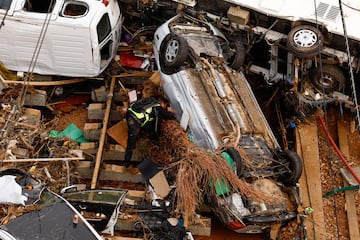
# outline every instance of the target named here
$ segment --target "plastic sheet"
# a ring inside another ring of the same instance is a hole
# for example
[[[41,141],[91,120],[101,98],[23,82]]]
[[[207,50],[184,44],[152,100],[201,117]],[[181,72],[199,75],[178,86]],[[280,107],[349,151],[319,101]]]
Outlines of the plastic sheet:
[[[22,188],[15,180],[16,176],[9,175],[5,175],[1,177],[0,178],[0,193],[1,191],[0,198],[0,203],[3,204],[18,204],[25,205],[26,200],[27,202],[27,197],[23,195],[22,194]]]

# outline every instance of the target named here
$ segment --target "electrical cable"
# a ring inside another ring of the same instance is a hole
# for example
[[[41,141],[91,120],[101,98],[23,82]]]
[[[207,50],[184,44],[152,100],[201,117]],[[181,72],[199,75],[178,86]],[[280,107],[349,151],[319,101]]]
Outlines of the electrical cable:
[[[350,4],[342,3],[343,5],[351,9],[356,11],[360,11],[360,9],[359,8],[355,8],[355,7],[348,5]]]
[[[350,50],[348,37],[347,33],[345,20],[344,17],[344,13],[342,7],[342,2],[343,1],[339,0],[339,4],[342,22],[345,40],[347,55],[347,56],[349,60],[349,64],[348,62],[350,76],[353,99],[356,111],[356,120],[358,125],[357,128],[359,132],[360,130],[360,115],[359,108],[357,100],[357,96],[356,92],[354,76],[353,71],[351,64],[351,55]]]
[[[18,101],[19,106],[17,107],[22,107],[24,103],[26,94],[29,86],[28,82],[30,81],[32,75],[34,70],[40,53],[41,47],[45,38],[46,33],[51,19],[51,13],[53,12],[49,11],[53,8],[54,2],[54,0],[51,0],[49,7],[42,26],[38,40],[34,50],[32,58],[30,62],[28,70],[28,74],[24,80],[24,83],[20,92],[19,98]]]
[[[1,27],[5,25],[5,20],[8,14],[8,13],[10,6],[7,7],[9,8],[7,8],[5,13],[1,21],[0,25],[0,29],[3,28]]]

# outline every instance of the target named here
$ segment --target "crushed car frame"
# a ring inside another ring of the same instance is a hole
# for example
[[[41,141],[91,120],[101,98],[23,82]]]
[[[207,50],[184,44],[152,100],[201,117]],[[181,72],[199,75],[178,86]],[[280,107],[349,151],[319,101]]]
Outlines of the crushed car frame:
[[[161,86],[183,129],[188,131],[190,137],[197,145],[211,150],[215,152],[228,155],[225,159],[234,169],[238,176],[245,179],[255,187],[273,189],[282,196],[286,187],[295,185],[302,172],[302,161],[295,152],[281,150],[265,117],[262,112],[244,75],[240,72],[234,70],[243,64],[244,58],[243,54],[236,42],[229,42],[221,32],[211,24],[183,13],[172,18],[158,28],[154,35],[154,53],[161,77]],[[213,209],[227,227],[237,232],[256,233],[266,231],[276,222],[285,222],[296,218],[296,209],[288,209],[285,198],[275,206],[269,204],[249,202],[236,193],[225,191],[220,190],[216,193],[224,199]],[[243,149],[249,161],[245,161],[236,149]],[[258,178],[266,178],[260,183]],[[297,195],[296,190],[290,193]]]

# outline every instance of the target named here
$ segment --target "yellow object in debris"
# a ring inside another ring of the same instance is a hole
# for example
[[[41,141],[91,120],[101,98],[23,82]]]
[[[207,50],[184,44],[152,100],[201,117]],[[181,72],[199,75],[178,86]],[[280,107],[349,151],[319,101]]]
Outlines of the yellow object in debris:
[[[37,166],[32,165],[34,166],[31,166],[30,170],[29,168],[29,173],[31,173],[35,171],[36,167]]]

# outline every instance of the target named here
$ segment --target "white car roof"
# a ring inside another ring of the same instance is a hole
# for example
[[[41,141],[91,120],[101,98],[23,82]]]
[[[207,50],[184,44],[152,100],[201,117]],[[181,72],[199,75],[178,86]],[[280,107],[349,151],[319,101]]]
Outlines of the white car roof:
[[[261,13],[292,21],[303,20],[315,23],[318,22],[327,27],[328,31],[340,35],[344,35],[343,25],[340,10],[339,0],[322,0],[318,1],[310,0],[302,0],[300,1],[288,0],[226,0],[224,1],[240,6],[248,8]],[[342,8],[348,37],[356,40],[360,40],[360,29],[357,25],[360,21],[360,0],[342,0]],[[315,14],[317,8],[317,15]]]

